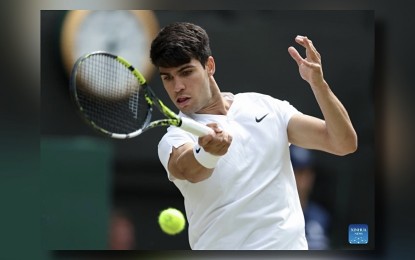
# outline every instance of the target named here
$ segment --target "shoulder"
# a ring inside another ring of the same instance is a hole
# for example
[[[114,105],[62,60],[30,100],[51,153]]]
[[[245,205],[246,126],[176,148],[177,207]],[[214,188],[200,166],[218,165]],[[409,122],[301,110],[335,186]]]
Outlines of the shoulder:
[[[239,93],[235,95],[236,98],[240,98],[256,100],[265,99],[274,98],[269,95],[255,92],[242,92],[244,93]]]
[[[287,100],[283,100],[272,96],[271,95],[254,92],[245,92],[243,93],[239,93],[235,95],[235,99],[237,99],[244,102],[248,101],[250,102],[254,102],[258,104],[262,104],[269,105],[275,108],[282,108],[291,106],[291,105]]]
[[[239,103],[238,107],[242,107],[251,111],[260,111],[266,114],[266,111],[270,112],[286,127],[294,114],[303,114],[294,107],[291,103],[286,100],[279,99],[269,95],[253,92],[247,92],[235,95],[235,100]]]
[[[193,135],[186,131],[178,127],[172,126],[171,126],[167,128],[167,132],[164,134],[160,140],[159,144],[159,150],[161,149],[160,148],[167,147],[168,152],[172,147],[173,147],[177,148],[185,143],[190,142],[197,142],[197,138]],[[186,115],[180,112],[179,115],[181,117],[187,117]]]

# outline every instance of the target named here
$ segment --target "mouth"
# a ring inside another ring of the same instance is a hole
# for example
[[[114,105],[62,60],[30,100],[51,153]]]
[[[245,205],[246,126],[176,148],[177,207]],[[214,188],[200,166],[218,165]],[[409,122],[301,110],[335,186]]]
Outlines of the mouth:
[[[180,98],[179,96],[176,100],[176,102],[180,108],[182,108],[186,106],[186,104],[187,106],[190,100],[190,97],[186,97],[182,96]]]

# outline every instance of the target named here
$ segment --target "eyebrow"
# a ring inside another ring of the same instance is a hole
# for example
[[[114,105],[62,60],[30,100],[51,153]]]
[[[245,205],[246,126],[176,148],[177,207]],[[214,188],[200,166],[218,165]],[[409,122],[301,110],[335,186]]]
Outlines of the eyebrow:
[[[196,65],[188,64],[184,66],[177,70],[179,71],[176,72],[180,72],[189,68],[194,68],[195,66]],[[170,73],[161,72],[158,74],[163,75],[170,75]]]

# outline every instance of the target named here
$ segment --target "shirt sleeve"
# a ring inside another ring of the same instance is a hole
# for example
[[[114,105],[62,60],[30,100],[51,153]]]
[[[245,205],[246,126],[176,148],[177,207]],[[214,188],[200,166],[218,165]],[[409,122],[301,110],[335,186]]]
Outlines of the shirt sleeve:
[[[177,148],[187,143],[197,143],[197,138],[191,134],[176,127],[169,127],[166,134],[163,136],[158,145],[158,154],[160,161],[167,172],[168,178],[171,182],[175,180],[174,176],[169,173],[168,169],[168,164],[169,160],[173,147]]]
[[[298,110],[286,100],[282,100],[274,99],[275,108],[277,113],[280,117],[283,123],[287,128],[288,124],[288,123],[292,116],[296,114],[304,114]]]

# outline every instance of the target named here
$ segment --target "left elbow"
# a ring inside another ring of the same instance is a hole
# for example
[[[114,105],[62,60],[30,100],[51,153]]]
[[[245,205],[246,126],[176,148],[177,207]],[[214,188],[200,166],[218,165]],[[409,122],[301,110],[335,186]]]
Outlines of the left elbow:
[[[341,149],[338,154],[339,156],[343,156],[353,153],[357,150],[358,146],[357,144],[351,144],[353,145],[349,145]]]
[[[340,145],[338,147],[336,154],[340,156],[344,156],[355,152],[357,150],[358,146],[357,135],[354,133],[348,138]]]

